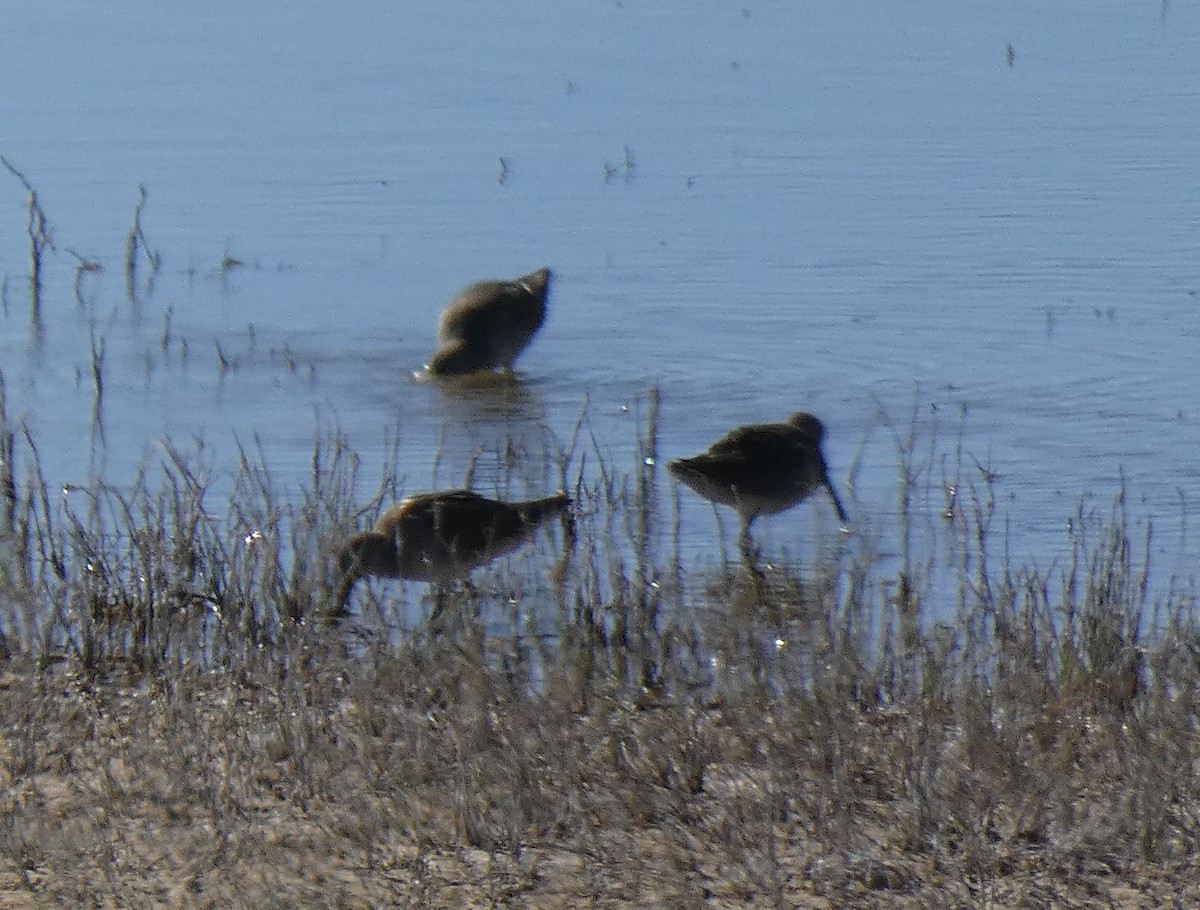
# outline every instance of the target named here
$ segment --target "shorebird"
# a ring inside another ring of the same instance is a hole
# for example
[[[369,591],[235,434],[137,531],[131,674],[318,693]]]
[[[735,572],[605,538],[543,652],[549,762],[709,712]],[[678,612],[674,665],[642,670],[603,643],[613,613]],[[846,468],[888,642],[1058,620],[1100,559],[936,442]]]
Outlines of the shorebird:
[[[413,495],[383,511],[372,530],[351,534],[340,548],[337,556],[338,584],[334,597],[335,616],[343,616],[354,584],[365,575],[427,581],[441,586],[467,577],[472,570],[514,550],[532,537],[541,523],[569,509],[570,501],[565,493],[534,500],[511,502],[494,501],[466,489]]]
[[[829,479],[827,467],[821,448],[825,427],[817,417],[804,411],[789,416],[785,422],[740,426],[725,434],[702,453],[670,462],[667,467],[673,476],[712,502],[733,507],[742,519],[741,545],[744,556],[750,554],[750,526],[758,516],[779,513],[801,502],[822,486],[828,491],[842,526],[848,523],[847,514]]]
[[[466,287],[453,298],[442,312],[439,321],[439,347],[426,366],[429,373],[438,376],[458,375],[479,371],[500,369],[511,372],[514,361],[529,343],[545,319],[547,293],[551,272],[548,267],[512,279],[479,281]]]

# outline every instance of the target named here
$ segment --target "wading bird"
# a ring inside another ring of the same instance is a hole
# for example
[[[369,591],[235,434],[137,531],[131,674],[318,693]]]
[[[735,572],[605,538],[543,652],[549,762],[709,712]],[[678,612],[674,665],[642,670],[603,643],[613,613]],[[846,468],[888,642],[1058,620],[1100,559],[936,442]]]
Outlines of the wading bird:
[[[551,272],[549,268],[542,269],[512,279],[479,281],[458,292],[442,312],[439,321],[439,347],[425,367],[432,376],[448,376],[500,369],[511,372],[513,363],[545,321],[546,300]]]
[[[720,438],[703,453],[669,462],[668,469],[674,477],[712,502],[732,507],[742,519],[741,546],[744,557],[750,558],[750,527],[757,516],[776,514],[794,506],[822,487],[828,491],[842,526],[848,523],[847,514],[829,479],[827,467],[821,448],[825,427],[817,417],[804,411],[791,415],[785,422],[739,426]]]
[[[439,589],[435,614],[441,610],[441,586],[466,577],[472,570],[514,550],[531,538],[543,521],[567,511],[571,502],[565,494],[518,502],[498,502],[465,489],[413,495],[384,511],[371,530],[350,535],[339,550],[337,558],[338,583],[333,603],[335,617],[344,616],[353,586],[364,575],[430,581]]]

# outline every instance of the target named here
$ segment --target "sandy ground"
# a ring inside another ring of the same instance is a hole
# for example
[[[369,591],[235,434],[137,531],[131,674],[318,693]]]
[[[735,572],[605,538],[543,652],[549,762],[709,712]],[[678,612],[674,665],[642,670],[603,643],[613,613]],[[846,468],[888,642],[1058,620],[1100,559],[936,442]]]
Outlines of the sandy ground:
[[[405,695],[403,674],[334,684],[273,686],[209,673],[131,684],[86,679],[63,669],[9,671],[0,682],[4,718],[0,908],[93,907],[340,907],[798,907],[1190,908],[1200,906],[1200,874],[1186,822],[1198,814],[1195,806],[1174,807],[1155,861],[1140,858],[1137,844],[1102,842],[1121,833],[1123,822],[1105,817],[1123,802],[1108,781],[1065,776],[1078,790],[1069,798],[1040,796],[1036,779],[1005,795],[1004,767],[946,770],[962,751],[952,745],[930,753],[946,767],[921,771],[933,792],[922,798],[903,790],[904,773],[885,746],[908,736],[910,718],[892,709],[885,718],[865,716],[854,744],[880,745],[880,752],[846,756],[822,778],[740,708],[683,709],[667,701],[640,704],[595,700],[582,712],[545,704],[543,717],[486,695],[472,699]],[[1077,743],[1073,766],[1086,770],[1089,752]],[[1038,798],[1054,802],[1054,813],[1039,822]]]

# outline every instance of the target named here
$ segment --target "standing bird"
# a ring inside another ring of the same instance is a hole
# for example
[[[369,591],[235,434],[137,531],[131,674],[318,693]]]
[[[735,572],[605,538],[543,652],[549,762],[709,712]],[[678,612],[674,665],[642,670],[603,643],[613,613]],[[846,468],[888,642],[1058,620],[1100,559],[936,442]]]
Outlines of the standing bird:
[[[570,499],[563,493],[540,499],[509,503],[488,499],[467,489],[412,495],[382,513],[372,530],[349,535],[337,555],[338,585],[334,597],[335,616],[344,616],[352,588],[361,576],[376,576],[428,581],[440,586],[467,577],[471,570],[513,550],[532,537],[542,522],[569,509]],[[441,592],[434,612],[441,612]]]
[[[458,293],[443,310],[439,320],[439,347],[426,366],[429,373],[436,376],[460,375],[473,372],[500,369],[511,372],[514,360],[521,353],[544,322],[546,311],[546,299],[551,272],[548,267],[512,279],[480,281],[470,285]]]
[[[847,514],[829,479],[827,467],[821,448],[825,427],[817,417],[803,411],[791,415],[785,422],[742,426],[731,430],[702,453],[670,462],[667,468],[674,477],[711,501],[734,508],[742,518],[743,524],[740,540],[744,557],[750,556],[750,526],[758,515],[779,513],[799,503],[820,487],[827,489],[842,526],[848,523]]]

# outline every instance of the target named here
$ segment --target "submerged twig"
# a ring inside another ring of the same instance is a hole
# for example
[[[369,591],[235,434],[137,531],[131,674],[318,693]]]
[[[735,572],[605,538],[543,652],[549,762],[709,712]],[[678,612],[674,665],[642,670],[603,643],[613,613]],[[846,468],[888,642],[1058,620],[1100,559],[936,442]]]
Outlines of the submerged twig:
[[[147,193],[144,185],[139,185],[139,196],[136,204],[132,223],[126,239],[126,257],[125,261],[126,293],[130,302],[136,302],[137,292],[136,280],[138,255],[139,249],[144,252],[150,265],[150,272],[147,282],[147,291],[152,290],[153,282],[161,263],[159,252],[150,249],[141,224],[141,215],[147,201]]]
[[[3,373],[0,370],[0,533],[7,535],[12,533],[17,525],[15,520],[17,503],[17,496],[15,478],[14,449],[15,433],[10,429],[7,412],[6,391]]]
[[[45,213],[40,204],[36,190],[22,172],[15,167],[5,156],[0,155],[0,163],[21,182],[29,195],[27,203],[28,212],[27,233],[30,239],[30,259],[31,263],[30,284],[31,320],[36,338],[40,340],[43,328],[41,314],[42,264],[45,248],[53,249],[52,234]]]
[[[94,416],[101,414],[104,387],[103,370],[106,342],[103,336],[98,339],[93,325],[90,330],[90,342],[91,364],[94,388],[93,412]]]
[[[82,284],[84,273],[98,273],[104,271],[98,260],[86,258],[69,247],[66,251],[77,259],[74,276],[73,289],[77,304],[81,307],[85,305],[82,292]]]

